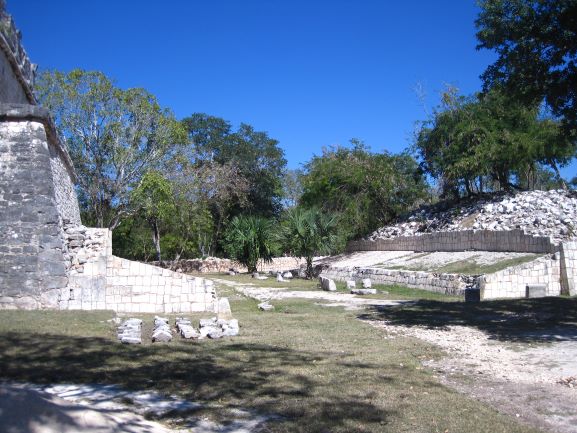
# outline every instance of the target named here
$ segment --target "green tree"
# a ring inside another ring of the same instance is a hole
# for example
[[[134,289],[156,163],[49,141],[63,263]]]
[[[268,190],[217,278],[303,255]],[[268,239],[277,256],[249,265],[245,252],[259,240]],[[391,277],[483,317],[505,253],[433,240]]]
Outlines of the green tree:
[[[266,132],[257,132],[252,126],[242,123],[237,130],[233,131],[231,125],[223,119],[201,113],[196,113],[182,120],[193,146],[195,164],[200,165],[207,164],[234,167],[248,184],[248,199],[243,203],[237,203],[235,208],[231,209],[231,216],[246,213],[268,217],[277,216],[282,208],[281,202],[283,194],[282,182],[283,174],[286,163],[283,150],[278,146],[278,141],[270,138]]]
[[[142,215],[149,225],[152,233],[152,238],[156,253],[156,258],[159,262],[161,258],[160,223],[167,221],[175,211],[175,205],[172,184],[157,171],[148,171],[142,178],[138,186],[131,193],[131,198],[134,206]]]
[[[485,94],[468,97],[459,96],[451,89],[443,95],[441,106],[433,112],[431,118],[422,123],[416,137],[415,148],[423,169],[440,183],[443,197],[456,198],[493,189],[521,188],[524,174],[532,176],[540,165],[548,165],[556,174],[558,181],[562,183],[558,167],[568,164],[575,153],[575,148],[563,134],[558,121],[540,117],[539,107],[526,105],[508,97],[496,88]]]
[[[577,136],[577,94],[576,90],[577,76],[577,2],[573,0],[482,0],[480,3],[481,11],[476,21],[479,48],[495,50],[498,56],[497,60],[489,66],[482,76],[486,90],[496,86],[504,87],[508,94],[531,106],[545,100],[556,116],[562,117],[573,139]]]
[[[312,208],[306,209],[297,207],[290,210],[287,214],[283,222],[281,236],[283,248],[293,256],[306,259],[306,274],[309,279],[313,277],[313,258],[317,255],[321,255],[330,254],[338,244],[337,225],[337,220],[336,216],[327,214],[322,212],[317,208]]]
[[[224,238],[225,243],[224,248],[229,257],[238,261],[247,267],[249,272],[256,272],[258,261],[271,262],[278,248],[277,242],[274,235],[274,225],[272,221],[261,217],[240,215],[233,218],[226,230]]]
[[[131,212],[129,199],[131,188],[139,183],[142,174],[151,169],[157,169],[174,145],[186,142],[186,132],[169,110],[161,108],[155,97],[143,89],[136,88],[125,90],[115,87],[111,80],[100,72],[93,72],[76,69],[68,73],[54,71],[42,73],[37,81],[37,93],[40,103],[49,109],[54,116],[59,135],[69,150],[78,176],[79,199],[84,212],[98,227],[116,228],[122,219]]]
[[[299,203],[306,208],[320,206],[323,212],[338,215],[340,239],[344,242],[355,237],[362,236],[391,221],[416,206],[427,198],[427,185],[415,160],[408,154],[393,155],[386,152],[379,154],[371,153],[365,145],[357,140],[352,140],[353,148],[338,147],[324,150],[322,155],[313,157],[305,166],[305,172],[302,178],[303,193]]]

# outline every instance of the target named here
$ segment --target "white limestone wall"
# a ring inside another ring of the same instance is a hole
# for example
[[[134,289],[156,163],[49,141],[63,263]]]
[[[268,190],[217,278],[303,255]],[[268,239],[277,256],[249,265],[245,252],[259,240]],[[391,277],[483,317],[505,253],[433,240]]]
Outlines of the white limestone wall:
[[[112,256],[108,261],[106,272],[106,285],[105,302],[106,308],[119,312],[142,313],[185,313],[205,311],[215,311],[216,297],[212,281],[175,272],[157,267]]]
[[[560,254],[557,253],[551,256],[542,257],[531,262],[507,268],[497,272],[480,277],[479,287],[481,291],[481,299],[516,298],[522,298],[526,296],[526,285],[545,284],[547,296],[557,296],[561,294],[560,275],[560,271],[561,265]]]
[[[207,311],[215,312],[217,300],[212,281],[183,274],[158,267],[113,256],[112,251],[112,238],[110,230],[89,228],[86,232],[86,238],[81,249],[81,260],[78,255],[73,258],[73,266],[70,273],[70,285],[60,292],[60,309],[79,309],[86,310],[107,309],[119,312],[138,313],[185,313]]]

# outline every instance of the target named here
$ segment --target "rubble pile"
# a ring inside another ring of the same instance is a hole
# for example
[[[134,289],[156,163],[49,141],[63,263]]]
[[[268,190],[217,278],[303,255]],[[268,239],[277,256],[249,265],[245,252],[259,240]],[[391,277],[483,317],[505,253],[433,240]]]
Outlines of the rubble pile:
[[[501,193],[456,205],[449,209],[440,211],[435,207],[424,208],[414,212],[404,219],[395,224],[381,228],[368,236],[367,240],[388,239],[405,236],[418,236],[424,234],[436,232],[446,232],[468,230],[480,230],[503,231],[519,229],[528,235],[550,237],[554,243],[577,237],[577,191],[553,190],[549,191],[531,191],[508,194]]]

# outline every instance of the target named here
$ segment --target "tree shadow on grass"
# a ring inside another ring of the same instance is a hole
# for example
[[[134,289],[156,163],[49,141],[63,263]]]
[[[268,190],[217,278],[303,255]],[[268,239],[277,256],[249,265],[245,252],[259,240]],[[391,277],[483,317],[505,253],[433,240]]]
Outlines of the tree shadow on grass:
[[[475,303],[433,301],[421,300],[413,303],[394,306],[373,306],[358,317],[362,320],[385,320],[392,325],[423,326],[430,328],[442,328],[453,325],[457,325],[474,327],[488,334],[491,338],[503,341],[536,342],[577,341],[577,298],[549,297],[545,298],[486,301]]]
[[[235,343],[230,340],[217,343],[126,346],[105,338],[86,338],[58,335],[11,332],[0,335],[0,377],[7,380],[45,384],[66,383],[89,384],[114,384],[129,390],[153,390],[167,394],[176,394],[185,399],[205,404],[216,404],[225,409],[249,409],[266,416],[271,414],[278,417],[276,423],[289,422],[291,432],[357,431],[346,426],[367,423],[386,423],[391,414],[360,398],[331,394],[316,399],[318,389],[328,384],[316,380],[315,375],[302,373],[320,354],[282,348],[261,344]]]

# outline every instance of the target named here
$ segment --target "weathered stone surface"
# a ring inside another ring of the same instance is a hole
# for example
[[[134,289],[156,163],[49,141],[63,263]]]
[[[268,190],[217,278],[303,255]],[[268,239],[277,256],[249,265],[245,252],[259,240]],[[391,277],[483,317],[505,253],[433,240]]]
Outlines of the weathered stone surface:
[[[348,290],[352,290],[356,288],[356,282],[353,280],[347,280],[346,282],[347,288]]]
[[[118,328],[118,338],[122,344],[141,344],[141,330],[142,320],[134,318],[131,318],[124,321]]]
[[[230,304],[228,300],[228,298],[221,298],[218,300],[217,309],[217,318],[219,319],[223,319],[228,320],[232,319],[232,314]]]
[[[351,294],[363,295],[367,295],[376,294],[378,290],[374,289],[360,288],[354,288],[356,289],[351,289]]]
[[[370,289],[372,287],[372,283],[370,278],[366,278],[362,280],[362,285],[364,289]]]
[[[545,284],[530,284],[526,286],[526,297],[529,298],[538,298],[547,296],[547,285]]]
[[[285,279],[289,279],[289,280],[293,278],[293,276],[292,272],[288,271],[282,274],[282,277]]]
[[[262,302],[258,304],[258,308],[263,311],[270,311],[274,310],[275,307],[268,302]]]
[[[326,291],[337,291],[335,282],[331,279],[324,277],[321,276],[320,279],[321,288]]]

